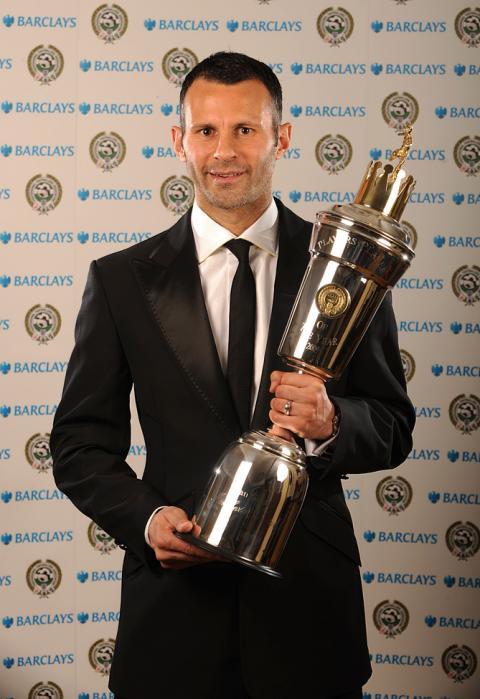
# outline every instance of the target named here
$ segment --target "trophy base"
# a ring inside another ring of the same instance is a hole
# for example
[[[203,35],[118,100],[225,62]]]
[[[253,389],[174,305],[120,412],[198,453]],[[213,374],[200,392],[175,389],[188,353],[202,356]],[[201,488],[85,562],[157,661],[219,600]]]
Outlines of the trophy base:
[[[282,574],[270,567],[258,563],[241,555],[224,550],[219,547],[210,544],[191,534],[185,533],[175,532],[175,535],[179,538],[191,544],[207,551],[221,556],[226,559],[243,565],[276,578],[283,578]]]

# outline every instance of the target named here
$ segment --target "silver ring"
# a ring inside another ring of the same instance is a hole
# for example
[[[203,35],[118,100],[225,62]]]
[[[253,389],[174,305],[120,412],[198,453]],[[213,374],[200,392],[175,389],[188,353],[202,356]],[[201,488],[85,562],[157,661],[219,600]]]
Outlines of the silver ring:
[[[283,408],[283,412],[286,416],[290,416],[291,412],[292,405],[293,401],[289,400],[284,404]]]

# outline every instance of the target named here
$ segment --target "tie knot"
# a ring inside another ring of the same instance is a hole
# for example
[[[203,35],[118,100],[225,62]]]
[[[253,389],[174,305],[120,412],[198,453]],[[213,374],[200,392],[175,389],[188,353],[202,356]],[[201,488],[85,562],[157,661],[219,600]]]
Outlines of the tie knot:
[[[249,250],[252,243],[246,240],[242,239],[232,239],[224,244],[224,247],[226,247],[236,256],[240,263],[249,262]]]

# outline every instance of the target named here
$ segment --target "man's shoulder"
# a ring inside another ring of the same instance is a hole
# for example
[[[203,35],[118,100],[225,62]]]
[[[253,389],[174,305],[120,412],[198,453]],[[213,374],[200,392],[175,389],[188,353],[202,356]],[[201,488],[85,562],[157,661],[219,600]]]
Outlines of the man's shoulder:
[[[279,225],[284,227],[288,231],[295,236],[305,237],[310,236],[313,223],[301,217],[286,206],[279,199],[275,199],[276,204],[279,212]]]

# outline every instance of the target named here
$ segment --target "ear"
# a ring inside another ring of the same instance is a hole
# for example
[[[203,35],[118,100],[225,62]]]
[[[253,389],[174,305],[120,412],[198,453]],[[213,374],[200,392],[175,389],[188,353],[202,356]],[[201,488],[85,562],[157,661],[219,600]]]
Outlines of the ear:
[[[183,134],[181,128],[178,126],[172,126],[171,133],[174,150],[178,159],[184,163],[186,159],[185,153],[183,147]]]
[[[280,159],[288,148],[290,144],[292,131],[292,127],[291,123],[283,123],[278,128],[278,140],[276,150],[276,159]]]

